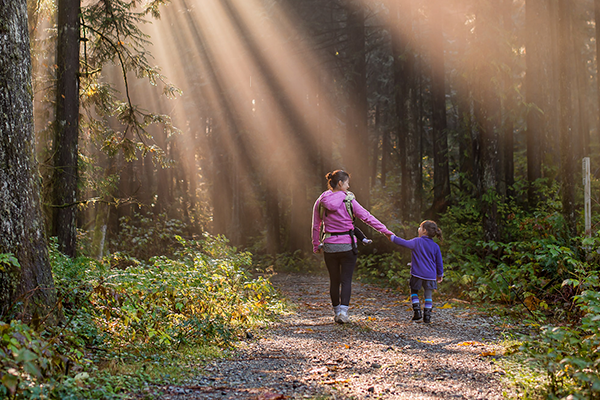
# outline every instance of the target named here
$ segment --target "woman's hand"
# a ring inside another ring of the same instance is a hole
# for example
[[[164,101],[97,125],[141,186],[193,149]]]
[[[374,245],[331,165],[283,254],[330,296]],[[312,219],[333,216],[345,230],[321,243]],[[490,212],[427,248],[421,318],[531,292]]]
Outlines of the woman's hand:
[[[385,234],[386,237],[391,241],[392,241],[391,237],[392,235],[396,236],[392,233],[390,234]]]

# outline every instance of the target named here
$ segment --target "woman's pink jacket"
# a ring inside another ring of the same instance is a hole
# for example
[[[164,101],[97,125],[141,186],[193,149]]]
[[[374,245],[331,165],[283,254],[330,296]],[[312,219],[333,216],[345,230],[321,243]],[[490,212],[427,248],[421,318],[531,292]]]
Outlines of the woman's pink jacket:
[[[344,203],[346,196],[346,192],[342,191],[336,191],[327,190],[316,200],[313,209],[312,239],[313,247],[313,251],[317,252],[320,241],[320,227],[323,222],[324,226],[324,232],[328,233],[343,232],[347,232],[353,228],[352,218],[349,214]],[[355,216],[376,230],[384,234],[393,234],[382,223],[373,216],[355,200],[352,200],[352,205]],[[350,235],[340,235],[338,236],[332,236],[325,239],[325,243],[351,243],[351,239]],[[323,204],[326,210],[322,220],[319,214],[319,204]]]

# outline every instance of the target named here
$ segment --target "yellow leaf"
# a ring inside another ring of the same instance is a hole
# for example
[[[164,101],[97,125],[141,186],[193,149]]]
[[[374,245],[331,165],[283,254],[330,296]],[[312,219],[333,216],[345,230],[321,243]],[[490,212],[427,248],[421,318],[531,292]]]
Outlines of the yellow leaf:
[[[485,351],[480,354],[481,357],[495,356],[496,354],[496,352],[494,351]]]
[[[446,303],[442,306],[438,308],[443,309],[449,309],[453,308],[451,304],[447,303]]]
[[[474,341],[464,341],[466,342],[462,342],[456,345],[460,346],[474,346],[483,345],[482,343]]]

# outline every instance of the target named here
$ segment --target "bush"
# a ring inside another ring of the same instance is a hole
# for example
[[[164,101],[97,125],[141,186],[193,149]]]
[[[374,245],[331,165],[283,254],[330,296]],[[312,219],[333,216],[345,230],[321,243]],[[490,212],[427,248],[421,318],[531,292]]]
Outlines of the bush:
[[[122,217],[120,220],[120,228],[118,236],[111,243],[111,247],[112,251],[125,253],[129,256],[141,260],[147,260],[152,257],[161,255],[164,256],[172,256],[180,246],[175,237],[185,231],[187,227],[184,223],[178,220],[168,218],[166,214],[154,215],[142,215],[134,212],[133,217]]]
[[[121,254],[114,254],[101,261],[85,258],[70,259],[59,253],[56,244],[51,245],[50,257],[59,299],[65,318],[61,326],[40,334],[20,322],[0,323],[0,361],[3,367],[0,371],[0,396],[19,398],[55,398],[68,399],[121,397],[150,379],[142,373],[112,376],[97,366],[118,359],[120,363],[156,360],[162,356],[172,358],[181,353],[182,346],[217,346],[226,348],[248,331],[273,319],[283,307],[270,283],[262,278],[253,279],[247,272],[251,265],[251,254],[239,252],[228,244],[225,238],[206,235],[203,240],[193,242],[177,237],[178,248],[173,257],[155,257],[146,262]]]
[[[588,264],[584,269],[577,270],[584,278],[564,280],[563,285],[574,287],[581,293],[575,296],[576,305],[583,316],[579,324],[570,325],[548,325],[541,327],[537,335],[526,338],[522,348],[540,374],[546,376],[545,383],[541,388],[536,386],[537,395],[552,399],[591,399],[600,397],[600,354],[598,350],[600,346],[600,294],[597,290],[600,286],[597,271]],[[525,386],[525,393],[533,392],[532,388]]]

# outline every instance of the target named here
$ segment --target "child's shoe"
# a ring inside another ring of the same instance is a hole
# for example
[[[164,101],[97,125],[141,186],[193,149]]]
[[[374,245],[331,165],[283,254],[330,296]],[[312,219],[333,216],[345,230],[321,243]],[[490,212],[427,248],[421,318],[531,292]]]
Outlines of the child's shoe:
[[[424,311],[423,322],[426,323],[430,323],[431,321],[431,317],[432,309],[430,308],[425,308]]]
[[[340,312],[336,322],[341,324],[350,323],[348,313],[349,306],[340,305]]]
[[[372,239],[364,238],[362,241],[364,245],[367,245],[372,243],[374,241],[370,240]]]
[[[421,310],[420,305],[419,303],[413,303],[413,308],[414,314],[412,320],[415,321],[419,320],[423,318]]]

